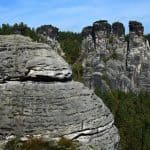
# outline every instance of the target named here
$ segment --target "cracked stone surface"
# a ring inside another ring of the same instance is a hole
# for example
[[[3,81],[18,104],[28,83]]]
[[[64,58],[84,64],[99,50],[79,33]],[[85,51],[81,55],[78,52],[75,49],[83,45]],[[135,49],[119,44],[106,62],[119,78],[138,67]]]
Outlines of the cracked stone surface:
[[[0,78],[1,76],[0,90],[0,145],[12,137],[17,136],[26,137],[24,136],[32,135],[45,137],[48,139],[55,139],[64,136],[71,139],[77,140],[81,143],[80,150],[88,150],[91,146],[96,150],[100,150],[104,149],[109,150],[118,150],[120,138],[117,129],[114,124],[113,116],[107,107],[103,104],[102,100],[95,95],[93,91],[78,82],[68,80],[71,76],[71,71],[69,65],[54,51],[47,45],[39,43],[34,43],[28,38],[17,35],[12,35],[8,36],[0,36],[0,58],[1,62],[0,67]],[[21,79],[25,77],[25,81]]]

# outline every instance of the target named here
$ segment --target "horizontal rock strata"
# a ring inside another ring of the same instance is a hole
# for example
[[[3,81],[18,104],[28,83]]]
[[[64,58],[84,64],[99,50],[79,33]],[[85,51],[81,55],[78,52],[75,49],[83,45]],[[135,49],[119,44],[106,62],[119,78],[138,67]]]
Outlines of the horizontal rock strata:
[[[0,69],[0,79],[1,81],[8,80],[15,80],[15,78],[19,79],[34,78],[38,76],[48,77],[47,78],[47,80],[52,79],[57,80],[70,79],[72,75],[72,72],[69,66],[63,59],[64,58],[58,57],[57,53],[47,45],[42,43],[36,43],[32,42],[29,38],[18,35],[4,36],[0,35],[0,62],[1,60]]]
[[[118,150],[119,144],[119,138],[118,131],[114,125],[114,119],[108,108],[103,104],[102,100],[95,95],[92,90],[90,90],[82,84],[71,80],[72,72],[68,64],[52,49],[48,45],[39,43],[33,43],[29,38],[17,35],[12,35],[8,36],[0,36],[0,58],[1,62],[0,67],[0,77],[1,81],[0,86],[0,143],[7,140],[11,137],[15,136],[24,137],[31,135],[46,137],[47,139],[55,139],[64,136],[71,139],[80,141],[80,150],[86,150],[91,146],[96,150],[105,149]]]

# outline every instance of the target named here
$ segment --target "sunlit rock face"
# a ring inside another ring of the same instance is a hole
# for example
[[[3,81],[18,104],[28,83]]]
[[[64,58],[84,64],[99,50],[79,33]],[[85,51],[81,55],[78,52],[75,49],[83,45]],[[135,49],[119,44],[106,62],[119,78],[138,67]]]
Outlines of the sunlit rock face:
[[[29,38],[18,35],[12,35],[10,36],[0,36],[1,47],[0,48],[0,55],[1,55],[0,59],[1,63],[0,66],[1,70],[0,75],[0,79],[1,81],[8,80],[16,80],[14,79],[20,80],[32,77],[35,78],[39,76],[47,77],[47,81],[52,79],[57,80],[68,80],[72,77],[72,72],[68,64],[64,61],[62,57],[61,57],[52,49],[48,45],[40,43],[36,43],[32,42]]]
[[[83,36],[82,49],[82,56],[84,56],[83,62],[84,74],[84,78],[85,84],[89,87],[102,92],[106,90],[121,90],[126,92],[131,91],[141,91],[139,90],[150,91],[150,78],[149,74],[150,70],[150,50],[148,41],[145,40],[143,35],[144,31],[144,28],[141,23],[134,21],[129,21],[129,40],[125,42],[125,28],[123,24],[119,22],[116,22],[111,25],[105,20],[101,20],[93,23],[93,26],[89,27],[85,27],[82,32]]]
[[[11,35],[7,36],[0,36],[0,77],[1,81],[0,86],[0,147],[3,142],[13,136],[19,136],[24,137],[31,135],[40,136],[47,140],[64,136],[71,139],[78,140],[80,143],[80,150],[86,150],[92,147],[97,150],[103,149],[118,150],[119,144],[119,136],[118,131],[114,125],[114,121],[113,116],[107,107],[103,104],[102,100],[95,95],[93,91],[78,82],[72,81],[72,72],[69,66],[62,57],[57,54],[51,47],[45,44],[32,42],[29,38],[18,35]]]

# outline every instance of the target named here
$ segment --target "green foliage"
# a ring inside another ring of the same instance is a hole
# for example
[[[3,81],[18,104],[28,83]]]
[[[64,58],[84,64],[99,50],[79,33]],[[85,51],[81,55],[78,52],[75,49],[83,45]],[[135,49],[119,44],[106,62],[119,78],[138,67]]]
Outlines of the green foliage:
[[[108,74],[103,74],[101,78],[108,84],[109,84],[109,79],[107,75]]]
[[[39,38],[37,34],[35,29],[33,28],[28,27],[27,25],[22,22],[18,24],[16,23],[13,25],[12,26],[8,24],[2,24],[2,26],[0,28],[0,34],[3,35],[16,34],[20,34],[22,35],[31,37],[34,41],[39,41]]]
[[[125,41],[129,41],[129,34],[126,34],[125,37]]]
[[[59,32],[58,40],[65,54],[65,58],[68,63],[71,64],[73,73],[73,78],[74,80],[82,82],[83,81],[82,78],[83,70],[82,65],[79,59],[81,55],[81,46],[82,38],[81,34],[77,33],[69,32]]]
[[[22,141],[18,138],[16,138],[8,142],[5,147],[4,150],[79,150],[78,145],[78,144],[69,139],[67,139],[63,137],[57,142],[55,141],[45,141],[41,138],[35,138],[31,137],[26,141]]]
[[[145,35],[145,37],[149,42],[150,44],[150,34],[146,34],[148,35]]]
[[[118,59],[118,54],[114,51],[113,51],[110,57],[115,60]]]
[[[66,59],[69,64],[74,64],[80,56],[81,50],[81,45],[82,39],[81,34],[77,33],[69,32],[59,32],[59,36],[58,40],[60,43],[61,47],[65,53]]]
[[[122,150],[149,150],[150,148],[150,94],[141,92],[142,93],[136,94],[131,92],[127,93],[122,92],[120,91],[116,91],[101,93],[96,90],[96,94],[102,98],[105,104],[109,107],[115,118],[115,123],[119,131],[121,138],[121,142]]]
[[[113,40],[114,40],[112,35],[111,37],[110,35],[109,40],[109,44],[113,44]]]
[[[77,81],[83,82],[82,75],[83,75],[83,71],[82,64],[80,63],[75,63],[76,64],[73,64],[72,68],[73,74],[73,78],[76,82]]]
[[[63,137],[58,141],[58,145],[61,149],[62,150],[77,150],[78,146],[77,143],[76,143],[69,139],[67,139]]]
[[[103,56],[102,59],[104,63],[108,63],[106,62],[109,61],[110,57]]]

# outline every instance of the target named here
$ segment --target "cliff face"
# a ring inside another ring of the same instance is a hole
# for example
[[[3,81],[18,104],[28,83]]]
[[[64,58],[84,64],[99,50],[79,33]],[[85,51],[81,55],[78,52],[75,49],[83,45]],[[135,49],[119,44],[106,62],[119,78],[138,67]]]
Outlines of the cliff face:
[[[52,47],[45,44],[37,43],[32,42],[29,38],[18,35],[12,35],[8,36],[0,36],[0,113],[0,144],[12,135],[16,136],[39,135],[45,139],[56,138],[63,136],[73,139],[79,140],[82,149],[88,150],[88,146],[92,146],[97,150],[103,149],[118,150],[119,138],[118,132],[114,124],[113,116],[108,109],[103,103],[101,99],[97,97],[94,93],[82,84],[71,80],[72,72],[69,66],[55,51]],[[89,35],[87,38],[91,38]]]
[[[83,37],[82,48],[83,65],[84,71],[84,75],[85,84],[89,87],[101,91],[118,89],[126,92],[131,90],[134,91],[138,91],[142,90],[146,91],[150,91],[150,75],[149,77],[150,71],[150,50],[148,42],[144,38],[143,34],[144,28],[141,23],[134,21],[130,21],[129,26],[130,33],[129,34],[129,40],[125,42],[125,29],[122,23],[116,22],[111,25],[105,20],[101,20],[93,23],[93,26],[89,26],[84,28],[82,32]]]
[[[143,36],[144,28],[141,23],[140,23],[132,21],[129,24],[130,33],[129,42],[129,47],[127,57],[127,67],[128,75],[132,82],[132,86],[136,89],[141,89],[149,92],[150,90],[150,49],[148,41],[145,40]]]

